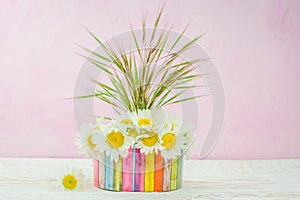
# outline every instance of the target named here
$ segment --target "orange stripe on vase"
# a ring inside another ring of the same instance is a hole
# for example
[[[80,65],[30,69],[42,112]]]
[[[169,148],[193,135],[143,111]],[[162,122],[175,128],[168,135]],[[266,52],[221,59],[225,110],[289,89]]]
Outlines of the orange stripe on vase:
[[[154,191],[158,192],[162,192],[163,188],[163,159],[161,155],[161,153],[159,150],[158,153],[155,157],[155,164],[154,181]]]

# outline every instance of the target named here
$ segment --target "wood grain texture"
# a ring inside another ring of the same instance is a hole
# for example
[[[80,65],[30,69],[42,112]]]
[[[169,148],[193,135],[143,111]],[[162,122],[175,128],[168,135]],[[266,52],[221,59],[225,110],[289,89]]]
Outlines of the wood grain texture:
[[[175,191],[162,193],[114,192],[107,191],[96,188],[93,184],[93,161],[88,159],[30,159],[0,158],[0,199],[12,199],[16,200],[39,199],[62,199],[66,200],[97,199],[168,199],[253,199],[300,199],[300,160],[272,160],[238,161],[206,160],[198,161],[186,161],[184,166],[183,183],[183,188]],[[64,191],[58,188],[59,181],[57,181],[62,169],[66,166],[76,166],[85,170],[86,177],[83,191]]]

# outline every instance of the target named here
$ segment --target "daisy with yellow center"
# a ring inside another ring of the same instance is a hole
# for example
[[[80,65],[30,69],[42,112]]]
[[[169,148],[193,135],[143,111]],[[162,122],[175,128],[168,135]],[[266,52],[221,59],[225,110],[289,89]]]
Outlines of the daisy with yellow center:
[[[128,149],[130,148],[131,144],[131,138],[126,135],[119,129],[115,126],[116,125],[111,124],[109,125],[103,125],[100,127],[101,131],[100,134],[94,135],[92,138],[92,143],[96,145],[95,146],[94,150],[99,152],[103,152],[108,156],[110,156],[111,160],[115,162],[117,162],[120,154],[123,157],[127,157],[128,153]]]
[[[185,132],[182,130],[181,125],[181,119],[175,116],[168,115],[166,121],[164,128],[160,135],[161,147],[161,151],[162,157],[163,157],[168,160],[173,159],[181,155],[182,151],[186,149],[186,140],[184,134]]]
[[[132,122],[140,129],[144,129],[148,131],[153,131],[158,132],[163,128],[164,118],[164,112],[161,110],[151,110],[147,109],[149,110],[139,110],[136,112],[130,113],[130,116],[129,116]]]
[[[96,145],[92,142],[92,139],[93,135],[97,134],[98,131],[99,133],[99,128],[98,126],[94,126],[90,124],[85,124],[80,127],[80,131],[77,135],[76,133],[75,144],[77,147],[79,152],[87,157],[92,157],[92,153],[95,151],[93,151]]]
[[[120,115],[117,115],[114,122],[118,127],[121,131],[134,138],[138,135],[138,131],[135,125],[130,117],[130,113],[124,113]]]
[[[112,131],[107,134],[106,139],[107,144],[112,148],[120,148],[124,143],[124,135],[119,131],[112,130]]]
[[[166,150],[170,150],[174,148],[176,144],[176,139],[177,141],[175,134],[170,132],[171,133],[167,133],[163,135],[161,141],[162,139],[162,144],[161,144]]]
[[[135,147],[140,148],[140,151],[145,154],[152,153],[153,151],[157,153],[158,149],[159,151],[160,140],[159,142],[159,137],[158,133],[151,131],[145,131],[144,133],[138,136],[136,140],[136,144]]]
[[[59,181],[59,185],[60,185],[62,189],[67,190],[79,190],[83,189],[83,185],[85,176],[84,177],[83,171],[75,168],[68,168],[61,174],[60,178],[61,177],[58,181]]]

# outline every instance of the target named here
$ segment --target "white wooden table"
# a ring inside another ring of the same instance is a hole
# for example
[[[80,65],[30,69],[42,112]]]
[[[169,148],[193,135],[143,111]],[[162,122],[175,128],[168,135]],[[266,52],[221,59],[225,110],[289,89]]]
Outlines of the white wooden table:
[[[0,158],[0,200],[6,200],[11,199],[15,200],[22,199],[65,199],[63,200],[109,199],[207,199],[300,199],[300,160],[272,160],[240,161],[206,160],[196,161],[194,160],[185,162],[184,180],[183,188],[179,190],[165,193],[132,193],[104,191],[93,186],[93,168],[91,160],[87,159],[56,159],[52,158],[38,159],[30,159]],[[83,168],[86,173],[85,185],[83,191],[65,191],[58,189],[56,179],[66,165]]]

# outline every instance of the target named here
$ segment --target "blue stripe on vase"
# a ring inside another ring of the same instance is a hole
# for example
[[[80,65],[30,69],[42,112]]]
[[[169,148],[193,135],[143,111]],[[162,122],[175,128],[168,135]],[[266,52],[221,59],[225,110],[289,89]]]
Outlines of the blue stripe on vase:
[[[132,191],[135,191],[135,184],[134,180],[135,174],[135,166],[136,152],[136,148],[133,148],[132,151]]]
[[[113,190],[114,178],[114,173],[113,164],[113,160],[112,162],[110,156],[106,156],[105,163],[105,189],[112,190]]]

